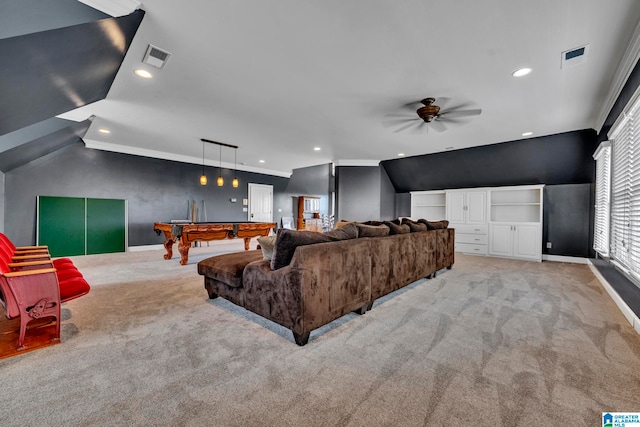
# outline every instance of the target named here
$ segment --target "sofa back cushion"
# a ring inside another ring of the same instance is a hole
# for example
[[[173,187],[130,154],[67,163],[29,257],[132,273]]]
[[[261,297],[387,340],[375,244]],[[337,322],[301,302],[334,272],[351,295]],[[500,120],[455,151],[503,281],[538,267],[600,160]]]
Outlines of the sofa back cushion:
[[[401,225],[394,223],[396,222],[385,221],[384,224],[385,225],[390,229],[389,234],[391,235],[408,233],[411,231],[410,230],[409,226],[405,224]]]
[[[434,221],[429,221],[425,219],[419,219],[418,222],[426,225],[427,229],[429,230],[444,229],[448,228],[449,222],[448,220]]]
[[[428,229],[427,225],[423,223],[419,222],[416,222],[409,219],[403,219],[403,224],[405,224],[409,226],[411,232],[427,231]]]
[[[276,270],[289,265],[295,251],[298,246],[335,241],[354,239],[358,237],[358,229],[355,224],[347,224],[341,228],[323,233],[282,229],[278,230],[271,262],[271,269]]]
[[[385,236],[389,235],[389,227],[383,224],[381,225],[368,225],[359,223],[355,223],[358,230],[358,237],[378,237]]]

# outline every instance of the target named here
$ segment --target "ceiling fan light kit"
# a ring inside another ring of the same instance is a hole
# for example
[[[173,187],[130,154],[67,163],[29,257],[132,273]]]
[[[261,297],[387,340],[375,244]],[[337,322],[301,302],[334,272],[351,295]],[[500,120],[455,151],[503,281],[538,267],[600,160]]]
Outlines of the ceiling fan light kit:
[[[396,122],[402,125],[393,131],[395,133],[409,129],[413,131],[418,130],[428,124],[427,131],[431,128],[438,132],[444,132],[447,128],[444,123],[455,124],[460,124],[464,123],[455,119],[472,116],[481,114],[482,109],[463,109],[465,104],[452,108],[444,109],[440,106],[435,104],[436,98],[432,97],[428,97],[419,101],[423,106],[415,110],[418,117],[400,117]],[[450,98],[439,98],[438,101],[443,105],[449,102]],[[409,103],[403,107],[415,107],[416,103]]]

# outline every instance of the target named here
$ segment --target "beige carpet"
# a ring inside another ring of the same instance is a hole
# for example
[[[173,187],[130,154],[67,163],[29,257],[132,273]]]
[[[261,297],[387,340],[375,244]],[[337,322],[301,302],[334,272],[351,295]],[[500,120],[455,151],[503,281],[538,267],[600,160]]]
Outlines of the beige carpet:
[[[212,252],[213,248],[193,248],[188,266],[180,266],[177,258],[164,262],[161,250],[74,258],[93,288],[89,295],[63,305],[62,344],[0,361],[0,424],[4,426],[46,425],[57,426],[152,425],[191,426],[477,426],[600,425],[602,411],[640,411],[640,339],[586,266],[548,262],[536,263],[457,255],[453,270],[441,272],[435,279],[420,281],[377,302],[365,316],[349,315],[313,333],[308,346],[296,346],[289,331],[220,299],[209,300],[194,265]]]

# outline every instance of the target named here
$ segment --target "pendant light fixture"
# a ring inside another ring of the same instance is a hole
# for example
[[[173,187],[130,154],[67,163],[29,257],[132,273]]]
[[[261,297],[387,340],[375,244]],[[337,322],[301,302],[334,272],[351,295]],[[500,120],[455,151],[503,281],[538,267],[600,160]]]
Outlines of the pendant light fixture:
[[[239,186],[239,182],[237,178],[237,152],[238,146],[223,143],[201,138],[201,140],[203,143],[203,171],[200,180],[201,185],[206,185],[207,181],[207,178],[204,173],[204,143],[210,143],[215,144],[219,146],[219,153],[220,157],[219,161],[220,169],[219,176],[217,179],[217,186],[222,187],[224,184],[224,180],[222,176],[222,159],[221,154],[222,146],[223,146],[235,149],[234,156],[234,178],[232,181],[232,187],[236,188]]]
[[[222,146],[220,144],[219,148],[220,148],[219,152],[220,156],[220,165],[219,176],[217,179],[217,184],[220,188],[221,187],[224,185],[224,180],[221,175],[222,168],[221,163],[221,150]]]
[[[207,178],[204,172],[204,155],[205,145],[203,140],[203,151],[202,170],[202,174],[200,177],[200,183],[203,187],[204,186],[207,184]]]
[[[234,151],[234,178],[232,181],[232,187],[234,188],[238,188],[239,184],[239,182],[237,176],[237,146]]]

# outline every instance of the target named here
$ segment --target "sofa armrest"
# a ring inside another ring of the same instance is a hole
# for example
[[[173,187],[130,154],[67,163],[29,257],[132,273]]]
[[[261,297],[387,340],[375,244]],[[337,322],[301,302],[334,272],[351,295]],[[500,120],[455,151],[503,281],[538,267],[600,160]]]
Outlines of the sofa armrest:
[[[305,334],[350,312],[359,309],[368,304],[371,296],[371,249],[370,238],[357,239],[315,244],[297,247],[290,265],[274,271],[270,269],[268,261],[259,261],[248,264],[243,273],[243,285],[245,289],[245,308],[284,326],[299,334]]]

